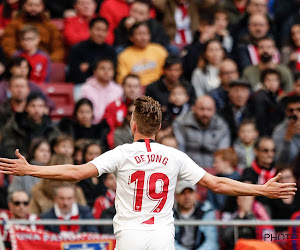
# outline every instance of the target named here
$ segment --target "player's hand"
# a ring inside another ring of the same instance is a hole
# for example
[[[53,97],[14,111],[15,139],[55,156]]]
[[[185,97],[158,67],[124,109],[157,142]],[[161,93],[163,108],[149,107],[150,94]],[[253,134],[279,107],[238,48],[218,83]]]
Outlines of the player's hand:
[[[0,173],[5,174],[10,174],[19,176],[23,176],[26,175],[28,170],[30,166],[25,157],[21,155],[18,149],[16,149],[15,153],[17,157],[17,159],[0,158]]]
[[[267,182],[263,185],[265,189],[264,188],[264,193],[263,195],[269,198],[276,199],[285,199],[291,197],[289,196],[295,195],[296,190],[297,192],[296,183],[278,183],[277,180],[280,179],[281,175],[280,172],[278,175],[272,178]]]

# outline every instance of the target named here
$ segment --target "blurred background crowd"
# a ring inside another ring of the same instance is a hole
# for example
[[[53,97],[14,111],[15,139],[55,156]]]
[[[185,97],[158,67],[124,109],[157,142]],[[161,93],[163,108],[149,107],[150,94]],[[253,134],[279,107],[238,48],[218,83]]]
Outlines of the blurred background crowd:
[[[1,0],[0,9],[0,156],[13,158],[17,147],[30,163],[39,165],[56,164],[80,164],[88,162],[108,150],[133,140],[129,124],[133,110],[132,100],[143,94],[150,96],[161,103],[163,114],[162,129],[157,133],[156,142],[176,148],[186,153],[209,173],[249,183],[263,184],[278,173],[283,173],[280,182],[299,182],[300,166],[300,2],[295,0],[53,0]],[[115,213],[114,203],[116,184],[115,175],[109,174],[84,180],[76,184],[35,178],[27,176],[21,177],[4,176],[0,174],[0,204],[2,219],[43,218],[56,219],[112,218]],[[179,181],[176,190],[174,217],[179,220],[200,219],[238,220],[299,219],[300,195],[283,200],[270,200],[266,198],[242,197],[233,198],[215,194],[204,189]],[[183,227],[176,227],[176,249],[233,249],[234,230],[230,227]],[[288,233],[288,227],[259,226],[238,228],[240,238],[263,239],[265,234]],[[90,232],[113,233],[111,227],[73,226],[49,226],[44,229],[54,232]],[[9,249],[9,234],[5,227],[0,228]],[[285,242],[281,242],[281,247],[286,247]]]

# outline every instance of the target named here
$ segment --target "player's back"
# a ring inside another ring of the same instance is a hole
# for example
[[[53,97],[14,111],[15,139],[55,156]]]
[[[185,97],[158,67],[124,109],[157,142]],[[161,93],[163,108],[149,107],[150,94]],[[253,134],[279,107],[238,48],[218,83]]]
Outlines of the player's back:
[[[147,139],[130,144],[126,144],[118,147],[108,153],[109,157],[98,157],[104,158],[103,163],[99,162],[98,165],[105,165],[107,160],[113,158],[106,170],[104,166],[103,172],[114,172],[117,178],[117,191],[115,204],[117,213],[114,219],[114,228],[115,232],[124,229],[149,230],[155,230],[156,228],[169,227],[173,230],[173,215],[172,210],[174,202],[174,195],[177,179],[177,177],[188,180],[193,184],[199,181],[204,174],[204,170],[197,165],[185,154],[173,148],[162,145]]]

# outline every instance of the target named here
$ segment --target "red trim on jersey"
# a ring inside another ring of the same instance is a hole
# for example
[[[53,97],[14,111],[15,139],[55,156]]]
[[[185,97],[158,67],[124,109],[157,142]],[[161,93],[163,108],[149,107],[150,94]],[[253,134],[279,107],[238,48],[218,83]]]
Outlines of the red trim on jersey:
[[[145,139],[146,149],[147,147],[147,152],[151,152],[150,141],[150,139]]]
[[[141,223],[144,224],[154,224],[154,217],[151,218]]]

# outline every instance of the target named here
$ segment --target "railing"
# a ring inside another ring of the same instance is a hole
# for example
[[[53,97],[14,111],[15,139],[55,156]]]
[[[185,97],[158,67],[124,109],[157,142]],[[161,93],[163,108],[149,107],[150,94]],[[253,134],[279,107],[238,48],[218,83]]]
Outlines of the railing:
[[[191,226],[234,226],[234,238],[235,242],[237,241],[239,236],[238,233],[238,227],[247,226],[264,226],[268,225],[279,226],[300,226],[300,220],[272,220],[268,221],[256,220],[232,220],[228,221],[216,220],[210,221],[212,220],[175,220],[175,226],[186,226],[184,225]],[[4,223],[14,225],[97,225],[97,226],[101,225],[105,226],[112,225],[112,220],[107,219],[95,220],[71,220],[67,221],[52,219],[48,219],[46,220],[37,220],[33,221],[29,220],[8,220],[4,222],[0,220],[0,225]],[[0,250],[2,250],[1,245],[1,237],[0,240]]]

